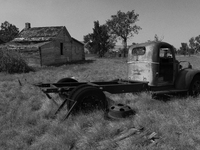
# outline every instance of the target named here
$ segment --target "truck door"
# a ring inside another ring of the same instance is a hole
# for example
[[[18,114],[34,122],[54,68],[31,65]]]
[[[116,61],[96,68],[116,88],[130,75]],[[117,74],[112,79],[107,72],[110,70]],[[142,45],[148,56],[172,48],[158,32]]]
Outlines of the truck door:
[[[151,84],[152,86],[153,82],[154,70],[153,68],[157,65],[157,67],[159,63],[155,62],[152,62],[152,51],[145,47],[146,46],[140,46],[142,47],[137,47],[131,48],[129,49],[128,62],[128,77],[130,80],[141,81],[148,81],[150,86]]]
[[[175,62],[174,56],[175,58],[173,51],[171,47],[160,47],[159,52],[159,66],[158,81],[158,85],[171,85],[173,84],[174,76],[174,60]]]

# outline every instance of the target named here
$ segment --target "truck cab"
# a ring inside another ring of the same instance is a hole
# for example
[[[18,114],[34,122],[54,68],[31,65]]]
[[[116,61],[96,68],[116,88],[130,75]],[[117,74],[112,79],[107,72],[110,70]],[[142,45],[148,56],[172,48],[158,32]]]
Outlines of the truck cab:
[[[186,68],[182,68],[179,61],[176,60],[175,53],[175,48],[171,45],[165,42],[147,42],[149,43],[145,43],[134,45],[129,48],[128,55],[128,76],[129,80],[142,81],[147,81],[149,86],[153,89],[157,90],[162,88],[165,90],[183,90],[187,91],[191,88],[191,84],[195,76],[200,76],[200,71],[192,68],[189,62],[188,61],[188,65]]]

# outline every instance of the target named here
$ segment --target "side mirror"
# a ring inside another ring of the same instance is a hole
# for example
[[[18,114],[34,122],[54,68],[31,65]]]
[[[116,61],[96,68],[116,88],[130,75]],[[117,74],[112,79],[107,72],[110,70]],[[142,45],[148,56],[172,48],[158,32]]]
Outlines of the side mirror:
[[[193,69],[192,68],[192,64],[191,66],[190,62],[186,61],[180,61],[179,64],[180,69],[187,68]],[[180,64],[181,63],[183,64]]]

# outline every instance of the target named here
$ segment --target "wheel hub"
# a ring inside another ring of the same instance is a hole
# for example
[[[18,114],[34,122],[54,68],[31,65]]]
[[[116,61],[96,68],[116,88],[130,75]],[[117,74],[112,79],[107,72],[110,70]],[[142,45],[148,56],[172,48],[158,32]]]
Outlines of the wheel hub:
[[[119,119],[129,117],[130,115],[134,115],[135,113],[135,111],[131,109],[131,107],[127,105],[119,103],[117,104],[116,104],[110,107],[107,115],[109,118],[115,119]]]

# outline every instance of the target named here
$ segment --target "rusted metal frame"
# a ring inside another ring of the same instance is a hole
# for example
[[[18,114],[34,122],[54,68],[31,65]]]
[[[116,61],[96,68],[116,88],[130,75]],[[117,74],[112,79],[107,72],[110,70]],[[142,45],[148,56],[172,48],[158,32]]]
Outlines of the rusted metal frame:
[[[119,80],[124,82],[125,83],[115,82],[98,82],[86,83],[89,85],[95,86],[102,90],[102,91],[106,91],[113,94],[121,93],[138,92],[145,91],[148,87],[147,82],[142,82],[140,83],[131,81]],[[78,102],[68,98],[65,99],[60,106],[58,104],[49,94],[50,93],[57,93],[68,92],[71,88],[73,89],[78,86],[74,86],[65,88],[59,88],[54,84],[44,84],[40,86],[43,87],[54,87],[52,88],[45,88],[41,90],[46,94],[46,96],[54,102],[57,106],[59,106],[57,110],[56,109],[55,115],[64,107],[67,101],[74,101],[73,105],[70,108],[67,112],[65,116],[64,114],[63,120],[67,119],[69,117],[73,110],[76,106]],[[85,83],[80,83],[83,84],[87,84]],[[104,85],[101,85],[102,83]],[[80,85],[79,83],[78,85]],[[100,85],[98,85],[99,83]]]
[[[42,87],[52,87],[52,85],[56,87],[64,87],[73,86],[77,86],[82,84],[86,84],[88,82],[80,82],[82,83],[78,82],[69,82],[65,83],[48,83],[42,84],[44,83],[40,84],[34,84],[35,86]]]
[[[42,90],[49,99],[53,101],[53,103],[57,105],[58,106],[60,107],[58,107],[58,108],[54,114],[55,115],[62,109],[68,100],[70,101],[74,101],[74,103],[71,108],[67,111],[67,113],[64,118],[63,120],[67,119],[73,110],[75,106],[77,103],[78,102],[68,98],[65,98],[65,99],[60,106],[59,106],[59,105],[48,93],[47,91]],[[56,90],[58,90],[57,87]]]
[[[48,91],[47,93],[45,89],[42,89],[42,91],[49,99],[53,101],[53,103],[57,105],[58,106],[59,105],[48,93]]]
[[[95,86],[99,86],[108,85],[118,85],[119,83],[119,81],[113,81],[115,82],[109,81],[105,82],[88,82],[87,84]]]
[[[50,89],[42,89],[42,90],[49,99],[53,101],[53,103],[57,105],[58,106],[60,105],[48,94],[51,93],[58,93],[63,94],[61,93],[66,92],[70,90],[68,89],[63,89],[57,88],[54,88]],[[66,101],[67,100],[63,101],[66,102]],[[63,92],[61,92],[61,91],[62,91]],[[66,97],[66,99],[67,99],[67,98]]]
[[[39,84],[33,84],[34,86],[41,87],[41,88],[44,87],[50,87],[50,83],[45,84],[41,83],[37,83]]]
[[[93,86],[98,87],[100,86],[96,84],[91,82],[89,82],[86,84]]]
[[[58,106],[60,105],[47,93],[44,94],[49,98],[49,99],[53,101],[53,103],[57,105]]]
[[[78,86],[73,85],[75,86],[68,85],[70,86],[64,86],[62,87],[60,83],[59,85],[53,84],[37,84],[36,86],[40,87],[44,93],[58,93],[62,94],[63,92],[67,92],[77,87]],[[58,86],[60,87],[57,87]]]
[[[63,121],[68,118],[71,113],[77,104],[79,102],[77,101],[76,100],[68,111],[67,114],[63,117]]]
[[[141,83],[148,84],[148,82],[146,81],[139,81],[131,80],[119,79],[118,83],[121,84],[132,84]]]
[[[67,101],[74,101],[73,105],[71,106],[69,110],[68,110],[66,115],[64,115],[63,120],[63,121],[68,118],[71,113],[75,107],[78,101],[75,101],[71,99],[67,98],[66,98],[56,111],[55,114],[56,116],[58,112],[61,112],[59,111],[63,108]]]
[[[53,83],[54,86],[59,87],[63,87],[61,88],[68,87],[74,87],[84,84],[88,83],[86,82],[67,82],[65,83]]]
[[[92,84],[96,86],[97,85],[109,85],[123,83],[137,83],[139,82],[138,81],[129,80],[115,79],[117,80],[102,82],[75,82],[59,83],[53,83],[39,84],[35,84],[35,86],[42,87],[50,87],[54,86],[56,87],[60,87],[64,88],[65,87],[70,87],[68,86],[72,87],[81,85],[86,84]],[[141,81],[138,83],[142,83],[140,82],[144,83],[142,81]],[[144,84],[145,83],[146,83],[145,81]]]
[[[148,82],[138,82],[126,80],[120,80],[117,82],[90,82],[86,84],[91,85],[97,87],[102,90],[113,94],[122,93],[127,93],[138,92],[150,90],[148,88]]]
[[[63,88],[76,87],[80,85],[87,84],[95,86],[102,85],[118,84],[118,82],[114,81],[116,82],[111,82],[107,81],[109,82],[76,82],[60,83],[53,83],[39,84],[35,84],[35,86],[37,86],[41,88],[46,88],[54,86],[53,87],[55,88],[51,88],[52,90],[58,88]]]
[[[62,109],[68,100],[70,101],[74,101],[74,100],[67,98],[62,102],[62,103],[57,110],[56,109],[55,115]],[[71,109],[71,108],[70,107],[70,109]]]
[[[89,82],[85,84],[88,84],[96,86],[101,85],[99,86],[110,85],[115,85],[130,84],[145,83],[145,84],[149,82],[145,81],[139,81],[129,80],[119,79],[115,79],[117,80],[102,82]]]
[[[67,92],[71,89],[75,89],[73,87],[70,87],[66,88],[49,88],[43,89],[41,90],[45,93],[58,93]]]
[[[102,90],[105,91],[115,94],[113,93],[124,93],[135,92],[139,92],[147,89],[149,87],[147,87],[148,82],[137,82],[129,81],[125,81],[121,83],[119,82],[94,82],[82,83],[82,84],[86,84],[97,87]],[[49,88],[43,89],[43,92],[48,93],[58,93],[67,92],[71,90],[72,89],[76,88],[76,86],[66,87],[68,86],[61,88]],[[77,84],[80,85],[82,85],[81,84]]]
[[[101,85],[100,88],[102,91],[110,92],[109,93],[113,94],[124,93],[131,93],[138,92],[147,91],[149,90],[148,85],[147,83],[136,83],[132,84],[126,84],[110,85]]]
[[[168,94],[173,94],[184,93],[188,91],[188,89],[167,89],[169,90],[159,91],[152,91],[153,94],[163,94],[167,95]]]

